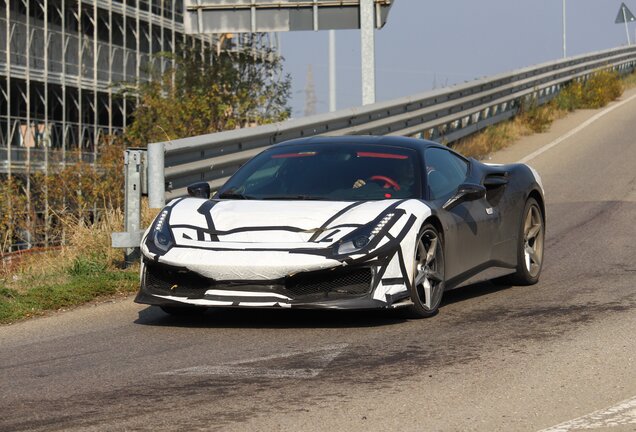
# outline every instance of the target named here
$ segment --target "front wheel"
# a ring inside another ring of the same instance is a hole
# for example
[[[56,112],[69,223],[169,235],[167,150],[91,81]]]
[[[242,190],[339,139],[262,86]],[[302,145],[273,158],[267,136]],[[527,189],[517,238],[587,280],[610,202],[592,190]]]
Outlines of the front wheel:
[[[445,284],[444,255],[442,238],[436,228],[430,224],[425,224],[419,232],[414,253],[414,264],[413,279],[410,288],[410,293],[413,304],[410,308],[410,315],[417,318],[434,316],[437,312],[443,296]]]

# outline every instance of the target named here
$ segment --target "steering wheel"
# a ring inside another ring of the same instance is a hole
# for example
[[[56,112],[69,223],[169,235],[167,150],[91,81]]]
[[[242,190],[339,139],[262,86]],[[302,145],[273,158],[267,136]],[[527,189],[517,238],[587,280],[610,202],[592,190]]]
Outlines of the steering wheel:
[[[399,191],[400,187],[398,183],[393,179],[389,177],[380,175],[374,175],[369,178],[370,181],[382,181],[384,182],[384,186],[382,187],[387,188],[392,187],[395,191]]]

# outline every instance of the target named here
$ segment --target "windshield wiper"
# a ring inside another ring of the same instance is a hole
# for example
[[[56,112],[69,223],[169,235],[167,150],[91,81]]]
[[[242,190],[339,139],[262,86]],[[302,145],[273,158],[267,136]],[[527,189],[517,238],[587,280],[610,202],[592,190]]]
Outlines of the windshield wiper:
[[[327,199],[323,197],[304,195],[280,195],[278,196],[269,196],[263,197],[260,199],[267,200],[325,200]]]
[[[221,199],[241,199],[245,200],[254,199],[254,197],[236,192],[226,192],[219,195],[220,200]]]

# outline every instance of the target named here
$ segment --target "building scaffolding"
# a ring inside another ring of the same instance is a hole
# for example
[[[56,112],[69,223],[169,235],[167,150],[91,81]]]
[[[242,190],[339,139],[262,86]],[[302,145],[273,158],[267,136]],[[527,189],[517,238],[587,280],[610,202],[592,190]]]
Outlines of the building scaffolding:
[[[223,45],[223,49],[238,49],[249,35],[241,35],[231,38],[208,35],[185,35],[183,25],[183,0],[4,0],[0,7],[0,177],[20,176],[26,183],[27,203],[31,192],[30,173],[45,173],[81,161],[93,164],[96,160],[100,138],[123,132],[130,121],[136,102],[123,96],[116,86],[123,84],[134,86],[150,78],[150,69],[164,71],[174,64],[174,58],[181,44],[202,48]],[[156,56],[160,52],[172,54],[167,56]]]

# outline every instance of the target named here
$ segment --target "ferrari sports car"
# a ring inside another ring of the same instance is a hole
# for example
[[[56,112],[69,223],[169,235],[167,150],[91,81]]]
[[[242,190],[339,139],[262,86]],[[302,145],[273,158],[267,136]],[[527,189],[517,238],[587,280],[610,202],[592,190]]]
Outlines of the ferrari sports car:
[[[413,317],[427,317],[436,314],[445,291],[480,280],[497,278],[507,283],[527,285],[537,283],[542,269],[545,226],[544,192],[539,175],[526,164],[490,165],[466,158],[444,146],[424,140],[399,137],[344,137],[298,139],[273,145],[243,165],[211,198],[207,182],[189,186],[189,197],[174,199],[161,211],[142,238],[141,286],[136,302],[159,306],[169,314],[190,314],[214,307],[360,309],[405,307]]]

